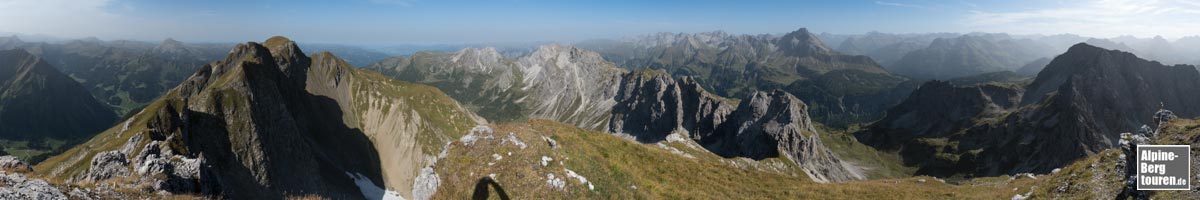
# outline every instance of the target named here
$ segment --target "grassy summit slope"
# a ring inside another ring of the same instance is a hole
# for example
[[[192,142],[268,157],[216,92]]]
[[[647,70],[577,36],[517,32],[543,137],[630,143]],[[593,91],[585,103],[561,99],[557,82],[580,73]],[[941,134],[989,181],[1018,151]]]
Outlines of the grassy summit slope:
[[[928,177],[918,177],[823,184],[813,182],[801,174],[780,173],[779,168],[795,168],[786,162],[761,161],[758,166],[740,159],[727,159],[677,143],[666,145],[643,144],[604,133],[589,131],[551,121],[533,120],[528,122],[493,125],[487,125],[491,131],[477,130],[452,143],[445,157],[434,166],[442,181],[434,198],[461,199],[475,195],[496,197],[502,192],[515,199],[554,197],[579,199],[615,198],[720,199],[777,199],[800,198],[843,199],[1001,199],[1025,192],[1033,181],[1029,179],[990,178],[969,180],[958,184],[947,184]]]

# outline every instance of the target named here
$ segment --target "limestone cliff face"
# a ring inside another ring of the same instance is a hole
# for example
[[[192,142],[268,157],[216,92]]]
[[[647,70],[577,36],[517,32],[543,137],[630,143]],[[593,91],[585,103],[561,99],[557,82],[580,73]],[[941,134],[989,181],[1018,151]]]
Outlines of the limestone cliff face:
[[[154,183],[149,189],[174,193],[189,193],[237,198],[277,198],[310,194],[333,198],[363,198],[363,194],[348,174],[360,174],[371,182],[406,194],[427,156],[435,155],[444,144],[481,120],[434,88],[391,80],[376,74],[355,69],[328,52],[306,57],[294,42],[282,37],[274,37],[261,44],[252,42],[237,45],[225,59],[204,66],[180,85],[136,115],[87,142],[40,164],[37,168],[51,177],[79,182],[101,182],[139,186],[129,181]]]
[[[620,77],[625,71],[602,59],[598,54],[569,46],[552,44],[542,46],[529,55],[514,60],[505,58],[493,48],[469,48],[450,54],[422,52],[406,57],[388,59],[367,67],[398,79],[432,85],[439,88],[491,121],[502,122],[520,121],[526,118],[541,118],[550,119],[586,128],[599,130],[606,126],[608,110],[616,103],[611,99],[615,95]]]
[[[599,54],[569,46],[555,45],[544,45],[530,55],[519,59],[519,63],[524,74],[523,81],[529,96],[517,101],[531,104],[532,113],[530,117],[552,119],[590,129],[599,129],[607,125],[606,114],[615,103],[612,97],[616,95],[618,82],[625,71],[604,60]]]
[[[725,157],[744,157],[758,160],[773,157],[786,157],[799,165],[813,180],[821,182],[863,179],[856,167],[844,162],[823,145],[807,113],[807,106],[797,98],[783,91],[757,92],[735,106],[731,101],[709,94],[698,86],[692,78],[684,77],[677,81],[660,72],[640,71],[625,75],[617,101],[617,106],[613,108],[609,132],[629,134],[642,142],[657,142],[665,140],[671,134],[682,134],[715,154]]]
[[[727,100],[708,93],[701,88],[689,77],[683,77],[677,81],[662,72],[639,71],[624,75],[620,87],[620,91],[616,97],[616,104],[612,109],[608,132],[631,134],[640,141],[650,143],[664,140],[670,134],[679,132],[694,138],[704,138],[716,131],[717,127],[733,109],[734,105]]]

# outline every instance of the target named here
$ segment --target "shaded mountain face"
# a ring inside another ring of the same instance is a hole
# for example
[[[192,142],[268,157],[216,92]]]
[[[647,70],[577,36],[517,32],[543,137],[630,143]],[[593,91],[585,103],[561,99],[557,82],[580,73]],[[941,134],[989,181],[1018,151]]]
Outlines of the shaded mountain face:
[[[973,35],[966,35],[955,38],[940,38],[935,40],[926,48],[910,52],[890,67],[891,71],[917,79],[947,79],[999,71],[1013,71],[1031,61],[1053,54],[1050,47],[1030,40],[1010,39],[1006,37],[985,35],[981,36]]]
[[[274,37],[260,44],[252,42],[236,45],[226,58],[203,66],[179,85],[132,117],[89,141],[39,164],[36,169],[52,179],[77,183],[97,182],[152,191],[236,198],[267,199],[311,195],[332,198],[365,198],[359,188],[367,185],[398,191],[402,195],[411,197],[418,176],[447,142],[462,135],[468,128],[482,121],[434,88],[392,80],[378,74],[356,69],[328,52],[306,56],[294,42],[282,37]]]
[[[856,134],[860,140],[882,149],[900,150],[907,162],[921,167],[920,173],[939,175],[963,174],[981,176],[1027,172],[1045,173],[1077,159],[1113,147],[1120,133],[1134,131],[1151,120],[1154,112],[1161,108],[1171,110],[1181,117],[1190,118],[1200,114],[1200,106],[1188,103],[1200,100],[1200,74],[1194,67],[1185,65],[1168,66],[1138,58],[1130,53],[1104,49],[1085,44],[1077,44],[1051,61],[1025,89],[1016,102],[1009,94],[1006,103],[1020,102],[1016,109],[993,110],[983,109],[944,109],[944,107],[987,108],[997,100],[985,101],[950,98],[927,100],[940,103],[923,107],[918,103],[906,103],[889,111],[888,117],[876,123],[869,130]],[[950,88],[940,96],[978,96],[974,89]],[[921,94],[918,90],[905,102],[923,102],[920,98],[940,98],[935,95]],[[944,118],[952,120],[925,120]],[[985,115],[972,113],[994,113]]]
[[[607,124],[609,110],[613,106],[620,75],[627,72],[604,60],[596,53],[569,46],[553,44],[541,46],[529,55],[512,60],[503,56],[493,48],[469,48],[453,53],[420,52],[408,57],[391,58],[367,67],[398,79],[432,85],[439,88],[491,121],[502,122],[520,121],[529,118],[541,118],[550,119],[598,131]]]
[[[819,182],[856,180],[865,178],[857,168],[843,161],[822,144],[804,103],[795,97],[783,91],[757,92],[738,103],[711,95],[688,76],[675,80],[662,72],[643,70],[625,75],[617,105],[613,111],[609,132],[631,135],[639,141],[648,143],[675,140],[691,140],[708,150],[723,157],[743,157],[758,160],[778,157],[787,158],[793,162],[812,179]]]
[[[1026,64],[1020,68],[1015,71],[1016,74],[1023,76],[1035,76],[1050,63],[1051,59],[1047,57],[1048,58],[1041,58],[1030,62]]]
[[[967,142],[979,137],[990,137],[985,135],[956,135],[962,130],[970,129],[985,121],[1003,121],[1006,116],[1018,106],[1023,91],[1018,87],[990,84],[971,86],[957,86],[948,82],[934,80],[923,84],[902,103],[888,110],[887,116],[856,135],[859,141],[882,150],[899,151],[904,158],[905,164],[919,166],[918,174],[941,176],[950,176],[956,173],[971,174],[974,170],[972,165],[976,155],[969,152],[983,150],[996,143],[982,142]]]
[[[220,59],[232,45],[208,44],[187,44],[171,39],[167,39],[158,44],[132,41],[75,40],[58,44],[17,42],[10,45],[0,45],[0,49],[24,49],[42,57],[58,69],[83,85],[94,96],[122,115],[134,111],[150,102],[181,82],[200,66],[212,60]]]
[[[676,77],[691,76],[706,89],[720,96],[734,97],[747,96],[755,91],[784,89],[809,102],[816,118],[824,123],[836,126],[876,119],[883,109],[900,101],[908,91],[903,92],[898,99],[890,93],[899,84],[905,82],[906,78],[891,75],[868,57],[845,55],[833,51],[804,28],[781,36],[765,35],[730,35],[723,32],[715,32],[691,34],[678,34],[662,33],[636,39],[606,43],[594,42],[579,45],[585,48],[595,51],[624,67],[634,69],[660,69]]]
[[[946,80],[952,84],[962,86],[969,86],[989,84],[995,83],[998,84],[1014,84],[1020,86],[1025,85],[1032,81],[1033,77],[1034,76],[1024,75],[1009,71],[1000,71],[998,72],[994,72],[956,78],[948,80]]]
[[[21,150],[56,150],[57,146],[40,146],[41,141],[50,140],[66,141],[82,139],[93,135],[112,125],[117,120],[114,112],[89,95],[81,85],[58,71],[44,60],[23,50],[15,49],[0,51],[0,140],[13,141],[24,141],[35,144],[25,144],[29,148]],[[25,159],[39,156],[45,152],[34,151],[20,155]],[[6,142],[1,149],[21,148]]]

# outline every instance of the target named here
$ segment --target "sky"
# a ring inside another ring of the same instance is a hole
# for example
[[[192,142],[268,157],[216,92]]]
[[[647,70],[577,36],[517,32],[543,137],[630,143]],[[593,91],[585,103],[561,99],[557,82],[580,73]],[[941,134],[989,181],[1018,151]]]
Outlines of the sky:
[[[699,32],[719,30],[737,34],[785,33],[804,27],[817,33],[858,34],[873,31],[892,33],[965,32],[1002,32],[1016,34],[1051,34],[1070,33],[1094,37],[1113,37],[1123,35],[1176,38],[1200,33],[1200,0],[910,0],[772,1],[697,0],[677,1],[617,0],[595,1],[569,0],[492,0],[488,1],[428,0],[167,0],[0,0],[0,32],[47,35],[68,38],[96,37],[104,40],[123,39],[154,41],[169,38],[192,42],[238,42],[262,40],[272,35],[282,35],[302,42],[365,45],[499,43],[514,42],[575,41],[602,38],[616,38],[661,32]]]

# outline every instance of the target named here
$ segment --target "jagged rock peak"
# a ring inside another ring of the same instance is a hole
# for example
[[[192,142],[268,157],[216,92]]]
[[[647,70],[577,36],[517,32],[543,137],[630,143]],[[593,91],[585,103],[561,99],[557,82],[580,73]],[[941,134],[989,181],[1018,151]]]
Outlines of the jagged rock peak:
[[[286,37],[282,36],[274,36],[269,38],[262,44],[271,50],[275,50],[280,48],[284,48],[288,46],[295,46],[295,42]]]
[[[479,57],[498,58],[502,58],[502,54],[501,54],[493,47],[485,47],[481,48],[464,48],[455,53],[455,57],[454,58],[456,61],[462,57],[470,56]]]
[[[277,57],[302,57],[305,55],[294,41],[282,36],[273,36],[262,43],[263,47],[264,46],[271,51],[270,52]]]
[[[722,142],[710,140],[702,142],[706,147],[723,156],[735,156],[759,159],[781,156],[788,158],[800,166],[809,177],[818,182],[857,180],[865,178],[857,167],[843,161],[823,145],[807,111],[807,104],[783,90],[766,91],[758,91],[742,102],[720,127],[719,134],[725,134]]]
[[[460,50],[453,55],[450,62],[468,64],[472,69],[476,69],[482,71],[487,71],[492,68],[500,62],[504,61],[505,57],[492,47],[487,47],[483,48],[465,48]]]
[[[597,53],[572,46],[555,43],[539,46],[537,50],[520,60],[527,65],[526,68],[539,68],[536,66],[531,66],[540,64],[551,65],[560,68],[573,66],[573,64],[583,64],[583,66],[588,66],[606,64],[610,63]]]
[[[282,36],[273,36],[265,41],[263,44],[270,52],[278,66],[287,76],[292,77],[300,76],[307,72],[307,68],[309,67],[310,60],[298,46],[294,41]]]
[[[830,49],[813,34],[809,32],[806,28],[800,28],[781,37],[779,42],[780,48],[788,52],[798,55],[829,54],[834,52]]]
[[[235,64],[239,62],[268,63],[268,60],[273,58],[269,49],[256,42],[249,42],[236,45],[226,57],[221,61],[228,64]]]
[[[172,38],[166,38],[161,42],[159,46],[162,47],[182,47],[184,44],[181,42]]]

